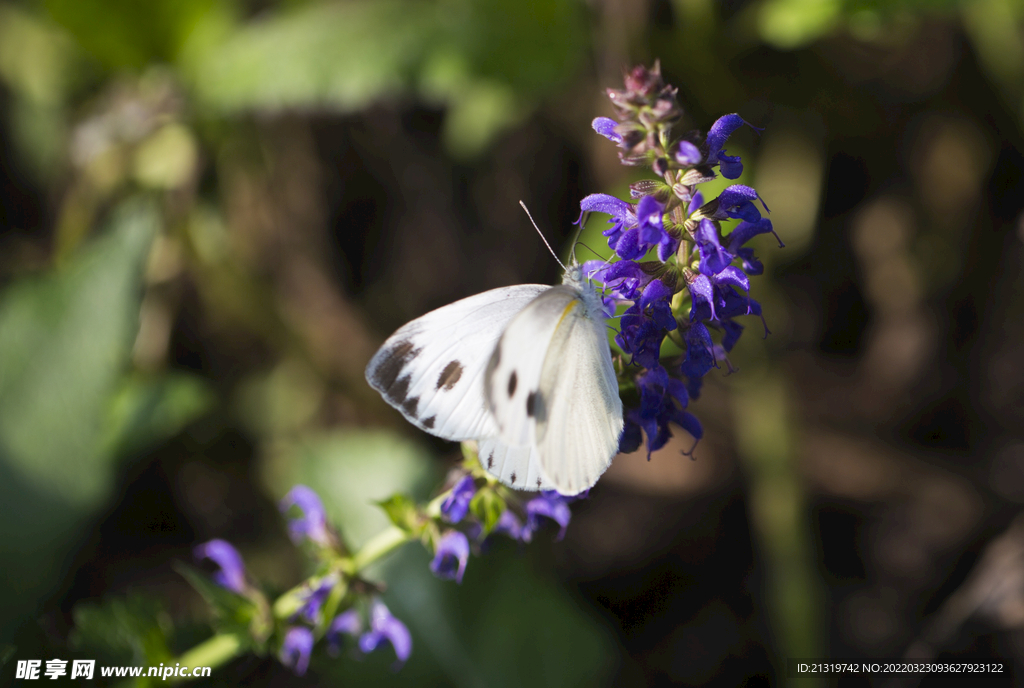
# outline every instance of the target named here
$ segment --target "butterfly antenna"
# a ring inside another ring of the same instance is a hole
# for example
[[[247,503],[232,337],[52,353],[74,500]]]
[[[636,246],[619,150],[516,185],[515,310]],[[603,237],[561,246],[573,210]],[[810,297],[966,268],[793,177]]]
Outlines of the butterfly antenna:
[[[551,254],[562,268],[564,270],[568,270],[562,262],[552,248],[537,225],[524,202],[521,199],[519,202],[526,213],[532,224]]]

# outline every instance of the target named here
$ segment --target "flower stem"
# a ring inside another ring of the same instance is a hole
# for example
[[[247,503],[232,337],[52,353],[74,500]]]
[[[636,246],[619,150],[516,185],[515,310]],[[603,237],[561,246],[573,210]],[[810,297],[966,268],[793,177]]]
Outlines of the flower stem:
[[[365,567],[381,558],[406,542],[412,539],[412,534],[396,526],[391,526],[370,540],[353,556],[351,568],[353,573],[361,572]]]
[[[184,667],[208,667],[215,668],[226,663],[242,652],[246,646],[246,642],[244,638],[236,634],[217,634],[182,654],[177,661]]]

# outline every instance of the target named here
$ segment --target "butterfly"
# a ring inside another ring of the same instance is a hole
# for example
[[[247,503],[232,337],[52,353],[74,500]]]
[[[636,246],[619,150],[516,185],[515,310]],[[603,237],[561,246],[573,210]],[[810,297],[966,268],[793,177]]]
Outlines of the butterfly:
[[[383,343],[366,368],[366,381],[410,422],[430,434],[452,441],[476,440],[481,465],[509,487],[525,490],[554,490],[569,496],[592,487],[616,455],[623,426],[623,411],[608,343],[602,300],[574,260],[565,272],[561,286],[527,284],[499,288],[456,301],[405,324]]]

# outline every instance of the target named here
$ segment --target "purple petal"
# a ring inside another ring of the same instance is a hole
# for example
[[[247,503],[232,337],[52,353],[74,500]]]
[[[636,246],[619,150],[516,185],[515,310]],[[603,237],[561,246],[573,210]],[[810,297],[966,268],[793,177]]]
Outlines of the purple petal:
[[[645,196],[639,201],[636,212],[637,219],[641,227],[649,226],[664,232],[663,219],[664,207],[654,196]]]
[[[733,132],[745,124],[756,131],[762,130],[746,122],[737,114],[733,113],[719,118],[712,126],[708,132],[706,140],[709,151],[707,161],[711,163],[718,161],[720,152],[724,146],[726,141]]]
[[[319,585],[307,591],[304,597],[304,601],[297,614],[311,624],[316,624],[318,615],[323,604],[327,599],[338,581],[334,576],[328,575],[320,581]]]
[[[630,214],[630,205],[618,198],[607,194],[592,194],[581,200],[580,206],[582,211],[589,211],[605,213],[624,221],[628,219]]]
[[[296,675],[302,676],[306,673],[314,642],[314,637],[312,631],[303,627],[292,627],[286,633],[279,656],[280,661],[286,666],[290,667]]]
[[[640,446],[643,440],[640,426],[630,420],[626,420],[619,441],[619,452],[626,454],[635,452]]]
[[[639,229],[636,226],[623,233],[615,249],[619,256],[626,260],[632,261],[641,258],[646,252],[640,241]]]
[[[657,301],[667,301],[671,299],[673,295],[673,291],[665,283],[658,279],[653,279],[644,290],[641,296],[640,303],[641,308],[645,308],[653,303]]]
[[[703,377],[714,365],[714,359],[712,351],[713,343],[706,327],[701,323],[694,323],[685,334],[684,338],[687,346],[687,356],[682,366],[682,371],[689,379],[697,379]]]
[[[717,228],[714,223],[706,219],[702,219],[694,232],[694,239],[697,244],[701,259],[699,265],[699,269],[701,273],[710,277],[722,272],[733,260],[733,255],[723,249],[720,242]]]
[[[592,126],[595,131],[606,138],[616,143],[621,143],[623,137],[619,134],[613,129],[618,126],[618,122],[606,117],[597,117],[592,121]]]
[[[468,512],[470,503],[476,491],[473,476],[467,474],[455,485],[450,494],[442,504],[440,509],[442,516],[452,523],[459,523]]]
[[[784,247],[784,245],[774,230],[771,221],[767,218],[763,218],[753,222],[749,222],[745,221],[738,224],[728,236],[729,248],[731,252],[736,253],[738,249],[748,241],[755,236],[766,233],[772,233],[779,243],[779,248]]]
[[[360,650],[366,654],[379,648],[387,640],[394,649],[397,657],[396,668],[401,667],[411,654],[412,645],[411,636],[405,625],[391,614],[387,607],[378,600],[374,600],[371,609],[371,630],[361,636],[359,640]]]
[[[731,156],[725,155],[723,150],[719,155],[719,168],[723,177],[732,180],[737,179],[742,175],[743,169],[743,165],[740,156]]]
[[[524,542],[530,542],[533,534],[539,527],[541,517],[555,521],[561,528],[555,540],[562,540],[571,518],[571,511],[568,506],[568,500],[557,493],[546,493],[529,501],[526,505],[527,522],[523,529],[521,536]]]
[[[749,278],[738,268],[734,266],[728,266],[722,270],[722,272],[716,276],[715,280],[716,284],[726,284],[738,287],[743,289],[749,292]]]
[[[242,595],[245,589],[245,572],[243,560],[237,550],[227,541],[220,539],[214,539],[197,546],[194,550],[194,555],[197,559],[208,558],[220,567],[220,571],[214,574],[214,580],[220,585]]]
[[[359,635],[362,629],[362,625],[360,617],[358,613],[355,609],[349,609],[341,614],[337,615],[330,624],[325,634],[325,638],[327,642],[327,650],[330,655],[336,656],[340,650],[345,635],[355,637]]]
[[[507,508],[499,518],[492,532],[502,533],[515,540],[520,540],[523,527],[517,516]]]
[[[298,545],[305,537],[318,544],[326,546],[330,544],[331,538],[327,528],[325,511],[322,503],[315,491],[304,485],[296,485],[282,500],[279,506],[282,513],[287,513],[292,506],[296,506],[303,513],[300,517],[290,519],[288,525],[290,537]]]
[[[450,530],[440,538],[436,548],[435,556],[430,565],[431,570],[438,578],[452,579],[461,584],[469,556],[469,544],[466,535],[456,530]]]
[[[696,165],[700,163],[702,159],[701,154],[697,146],[690,142],[686,141],[680,141],[675,151],[674,156],[677,163],[681,165],[688,166]]]
[[[691,215],[704,205],[704,197],[702,191],[697,191],[692,197],[687,210],[687,216]]]
[[[688,284],[692,302],[691,311],[691,320],[702,310],[705,304],[709,312],[708,315],[712,320],[716,319],[713,286],[709,278],[704,275],[699,275],[693,281]]]

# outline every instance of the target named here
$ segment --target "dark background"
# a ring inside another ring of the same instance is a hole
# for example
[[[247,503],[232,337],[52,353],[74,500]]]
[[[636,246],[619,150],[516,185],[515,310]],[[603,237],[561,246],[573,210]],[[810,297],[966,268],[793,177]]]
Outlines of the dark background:
[[[768,271],[752,285],[773,334],[762,340],[755,318],[730,360],[738,373],[712,372],[694,411],[706,428],[694,462],[679,454],[691,441],[684,431],[647,463],[642,453],[619,458],[575,514],[564,542],[503,548],[471,561],[464,586],[434,581],[414,544],[378,573],[391,584],[385,599],[414,632],[414,659],[396,675],[385,658],[320,657],[301,681],[270,658],[245,657],[214,674],[218,684],[395,682],[411,685],[759,685],[785,682],[785,657],[985,658],[1007,662],[1006,686],[1024,669],[1024,525],[1024,276],[1022,265],[1024,34],[1016,2],[677,1],[673,2],[298,2],[159,1],[48,0],[0,3],[0,491],[6,518],[0,528],[4,658],[94,657],[105,639],[125,665],[153,663],[135,626],[74,629],[92,612],[135,600],[173,655],[204,638],[205,607],[173,568],[198,542],[221,536],[240,547],[253,577],[278,593],[302,580],[303,562],[288,540],[274,502],[296,481],[314,486],[351,539],[362,542],[384,524],[369,502],[401,489],[428,498],[459,449],[414,432],[363,383],[362,368],[384,335],[427,310],[493,286],[559,280],[559,271],[517,206],[523,199],[554,246],[566,249],[583,195],[625,192],[642,171],[618,166],[614,147],[589,129],[592,117],[613,114],[602,90],[620,85],[623,68],[657,59],[687,112],[684,127],[706,130],[718,116],[736,111],[765,132],[737,131],[727,150],[745,155],[744,182],[757,187],[787,248],[755,246]],[[600,251],[602,218],[594,218],[582,241]]]

